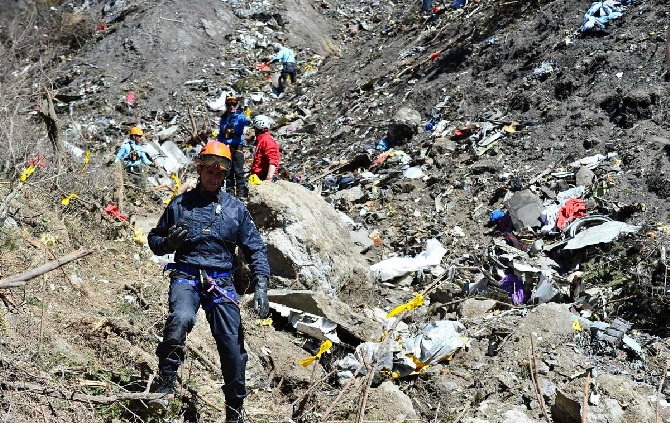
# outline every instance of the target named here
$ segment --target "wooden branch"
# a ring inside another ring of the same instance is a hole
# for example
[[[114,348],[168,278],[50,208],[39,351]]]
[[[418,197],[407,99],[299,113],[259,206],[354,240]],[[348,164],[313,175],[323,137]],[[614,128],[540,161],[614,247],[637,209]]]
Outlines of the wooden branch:
[[[124,182],[123,175],[124,171],[120,161],[114,164],[115,193],[117,207],[121,210],[124,210],[125,206],[124,201],[125,196],[124,193]]]
[[[203,364],[213,373],[218,375],[220,373],[221,369],[214,363],[206,357],[205,357],[203,353],[197,349],[187,345],[187,350],[191,353]]]
[[[582,410],[582,423],[588,423],[588,405],[589,393],[591,374],[591,370],[587,369],[586,377],[584,385],[584,390]]]
[[[139,400],[174,399],[174,394],[149,393],[119,393],[106,396],[98,395],[90,395],[73,392],[65,389],[60,389],[24,382],[6,382],[0,382],[0,386],[4,389],[20,391],[26,391],[38,394],[52,397],[62,399],[87,403],[102,404],[111,404],[122,401]]]
[[[191,107],[188,107],[188,112],[190,120],[192,130],[190,131],[193,138],[196,138],[198,133],[197,125],[194,116],[192,112]]]
[[[43,120],[46,126],[48,137],[52,144],[57,160],[59,174],[61,170],[62,157],[65,149],[62,141],[59,136],[59,129],[58,122],[53,102],[53,96],[50,90],[45,88],[46,104],[43,103],[38,113]]]
[[[18,184],[18,186],[13,189],[5,198],[0,205],[0,224],[4,223],[9,205],[12,200],[19,195],[24,185],[25,184]]]
[[[660,400],[663,386],[665,382],[667,374],[670,364],[670,360],[667,360],[665,366],[661,380],[658,387],[657,394],[656,410],[655,423],[661,423],[660,408]]]
[[[52,270],[56,269],[65,264],[83,257],[92,253],[92,249],[82,248],[71,253],[46,263],[38,267],[19,274],[2,279],[0,279],[0,288],[5,288],[24,286],[28,280],[46,273]]]
[[[552,423],[552,420],[547,412],[542,393],[542,391],[537,370],[535,351],[535,345],[533,336],[531,333],[530,338],[531,343],[530,354],[530,359],[529,363],[531,378],[534,385],[534,389],[536,393],[537,399],[543,414],[548,423]]]
[[[338,403],[342,397],[349,389],[352,385],[355,380],[359,372],[363,369],[364,365],[362,363],[356,370],[343,389],[340,390],[340,392],[333,402],[331,403],[324,413],[321,419],[322,421],[326,421],[326,419],[330,414]]]

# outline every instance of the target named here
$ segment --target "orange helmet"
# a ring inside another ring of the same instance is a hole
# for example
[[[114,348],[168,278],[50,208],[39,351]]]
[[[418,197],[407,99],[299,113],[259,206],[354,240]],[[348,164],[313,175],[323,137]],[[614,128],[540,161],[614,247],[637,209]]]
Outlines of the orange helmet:
[[[225,104],[226,106],[231,105],[238,105],[239,102],[238,102],[237,98],[236,98],[232,96],[228,96],[227,98],[226,96]]]
[[[130,135],[136,135],[143,136],[144,134],[143,130],[140,128],[136,126],[130,129]]]
[[[232,156],[229,147],[225,144],[218,141],[209,141],[201,150],[197,162],[198,166],[210,167],[215,166],[222,171],[226,171],[230,167]]]

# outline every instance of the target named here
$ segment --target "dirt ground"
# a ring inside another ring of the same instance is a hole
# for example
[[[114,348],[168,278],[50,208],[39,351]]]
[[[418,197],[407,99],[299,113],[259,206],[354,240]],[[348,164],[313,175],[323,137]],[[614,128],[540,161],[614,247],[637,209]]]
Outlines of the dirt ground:
[[[616,302],[595,313],[605,321],[621,315],[631,321],[647,355],[644,362],[620,352],[604,358],[583,346],[564,307],[512,308],[508,298],[495,296],[499,309],[477,314],[470,322],[463,314],[460,294],[441,293],[447,297],[416,311],[409,320],[417,326],[440,317],[465,321],[471,341],[453,360],[427,368],[424,372],[366,392],[361,379],[346,390],[335,382],[333,363],[352,349],[340,345],[320,365],[305,369],[295,363],[313,353],[313,344],[275,315],[275,327],[259,326],[248,309],[243,309],[249,354],[247,413],[253,421],[319,421],[332,405],[327,421],[357,420],[361,395],[368,395],[366,421],[411,420],[410,407],[421,421],[470,422],[545,421],[528,372],[530,338],[536,335],[540,377],[561,394],[547,395],[551,415],[557,423],[580,421],[578,400],[585,369],[598,368],[605,376],[598,391],[622,409],[619,417],[594,404],[589,422],[670,421],[668,406],[656,415],[654,396],[669,353],[667,299],[654,292],[666,275],[659,251],[668,244],[670,165],[666,70],[666,32],[670,6],[658,0],[635,2],[603,32],[583,33],[578,30],[590,2],[472,0],[461,10],[436,2],[445,12],[426,22],[416,2],[291,1],[271,2],[154,0],[143,2],[96,1],[44,4],[24,20],[22,2],[8,2],[1,25],[3,52],[18,59],[2,76],[2,138],[9,151],[0,168],[0,197],[18,226],[0,228],[0,278],[5,278],[81,248],[94,248],[93,253],[17,288],[1,289],[0,370],[5,384],[0,392],[0,413],[9,421],[155,421],[141,401],[101,403],[69,399],[75,394],[107,397],[117,392],[143,393],[157,367],[154,352],[166,312],[167,282],[145,245],[134,241],[134,227],[107,217],[100,210],[114,200],[116,183],[109,161],[130,126],[141,124],[149,137],[172,124],[180,125],[178,142],[182,147],[198,130],[213,131],[219,114],[206,106],[223,92],[235,91],[254,112],[271,115],[281,126],[282,166],[289,176],[311,188],[320,184],[325,198],[367,230],[381,232],[382,246],[363,253],[371,264],[392,254],[415,255],[423,250],[427,238],[436,237],[449,249],[442,263],[482,267],[496,234],[487,219],[509,193],[531,188],[544,200],[575,183],[550,174],[566,170],[571,162],[595,154],[617,153],[614,160],[592,170],[606,189],[590,198],[589,211],[641,226],[641,231],[621,244],[594,248],[574,270],[586,270],[591,286],[618,289]],[[165,421],[223,422],[217,353],[202,315],[190,339],[190,355],[180,374],[180,393]],[[376,172],[384,178],[370,186],[362,182],[365,166],[332,171],[334,176],[352,176],[365,194],[356,200],[342,199],[318,177],[364,154],[373,162],[381,152],[375,149],[400,107],[410,107],[422,116],[418,132],[398,145],[427,176],[409,181],[391,165]],[[63,131],[76,128],[72,143],[93,153],[85,173],[79,160],[60,173],[50,164],[10,199],[22,169],[33,154],[53,151],[44,126],[35,111],[43,86],[75,101],[57,100],[55,109]],[[301,67],[312,63],[316,72],[302,77],[294,91],[277,100],[271,97],[269,84],[253,66],[271,55],[270,43],[280,41],[297,51]],[[162,212],[165,193],[142,192],[127,186],[125,213],[146,231]],[[452,136],[454,130],[485,121],[516,126],[483,155],[474,154],[476,141]],[[413,277],[408,288],[379,283],[369,304],[386,310],[407,300],[433,280],[428,272]],[[489,354],[494,333],[510,334],[497,354]],[[424,130],[424,124],[447,121],[444,137]],[[61,206],[60,200],[73,191],[81,196],[71,207]],[[555,257],[566,268],[576,257]],[[266,94],[262,103],[250,99],[257,91]]]

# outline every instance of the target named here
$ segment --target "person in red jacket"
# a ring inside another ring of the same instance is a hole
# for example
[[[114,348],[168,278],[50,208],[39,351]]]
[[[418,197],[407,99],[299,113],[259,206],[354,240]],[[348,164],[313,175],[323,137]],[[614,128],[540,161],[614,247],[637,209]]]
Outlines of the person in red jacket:
[[[280,157],[280,150],[277,142],[272,136],[269,131],[273,122],[268,116],[259,115],[254,118],[252,124],[254,128],[257,144],[254,153],[251,168],[251,174],[255,174],[262,180],[272,181],[276,174],[278,176]]]

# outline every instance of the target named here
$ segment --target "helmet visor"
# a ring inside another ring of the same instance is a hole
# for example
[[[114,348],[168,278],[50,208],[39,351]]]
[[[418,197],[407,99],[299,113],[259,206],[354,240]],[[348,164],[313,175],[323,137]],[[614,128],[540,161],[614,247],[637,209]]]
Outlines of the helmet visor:
[[[224,157],[212,155],[205,155],[200,157],[200,164],[205,167],[215,167],[223,171],[225,171],[229,168],[230,164],[230,160]]]

